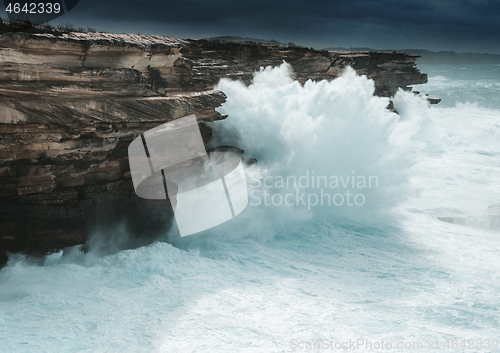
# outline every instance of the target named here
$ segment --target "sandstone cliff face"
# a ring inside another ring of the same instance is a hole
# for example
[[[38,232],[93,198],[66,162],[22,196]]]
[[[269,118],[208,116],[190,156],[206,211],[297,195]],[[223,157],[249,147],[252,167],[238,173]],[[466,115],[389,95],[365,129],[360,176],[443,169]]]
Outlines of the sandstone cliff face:
[[[166,231],[172,219],[172,208],[164,202],[139,199],[135,194],[130,177],[127,155],[127,147],[135,137],[161,123],[195,113],[205,142],[211,141],[210,121],[227,118],[214,110],[225,101],[225,94],[213,89],[221,78],[226,77],[250,82],[254,71],[264,66],[281,64],[284,60],[291,64],[299,82],[336,78],[347,64],[359,73],[374,79],[378,96],[392,96],[399,87],[406,89],[413,84],[425,83],[428,78],[414,67],[416,57],[402,53],[365,52],[361,53],[316,51],[312,49],[255,44],[225,43],[202,40],[191,41],[155,36],[71,33],[56,37],[50,34],[8,33],[0,36],[0,226],[0,263],[8,250],[37,254],[83,243],[95,228],[115,227],[118,222],[125,222],[133,235],[152,235]]]

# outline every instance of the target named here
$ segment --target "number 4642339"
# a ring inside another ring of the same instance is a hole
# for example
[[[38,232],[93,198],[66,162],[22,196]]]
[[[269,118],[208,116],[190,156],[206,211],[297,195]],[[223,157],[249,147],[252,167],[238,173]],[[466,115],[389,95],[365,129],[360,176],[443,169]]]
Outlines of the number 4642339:
[[[58,3],[34,3],[24,4],[21,8],[21,4],[17,3],[9,3],[5,11],[10,14],[14,13],[17,14],[21,13],[32,14],[41,14],[45,13],[47,14],[56,13],[56,14],[61,12],[61,5]]]

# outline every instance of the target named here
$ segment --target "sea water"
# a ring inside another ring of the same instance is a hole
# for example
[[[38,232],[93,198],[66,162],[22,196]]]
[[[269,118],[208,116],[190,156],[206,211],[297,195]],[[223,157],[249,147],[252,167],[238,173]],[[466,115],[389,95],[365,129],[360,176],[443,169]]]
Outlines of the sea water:
[[[101,251],[82,252],[79,246],[46,256],[42,263],[20,255],[12,255],[7,266],[0,271],[0,352],[278,352],[301,351],[411,351],[500,352],[493,340],[500,340],[500,210],[494,205],[500,205],[500,66],[421,66],[422,71],[429,74],[429,82],[414,89],[444,101],[431,107],[424,97],[401,91],[393,98],[400,115],[387,111],[388,98],[373,97],[373,82],[347,68],[342,77],[331,82],[297,84],[287,63],[279,67],[262,69],[249,87],[234,81],[222,80],[218,87],[229,97],[219,111],[229,115],[227,121],[214,123],[215,144],[233,144],[245,149],[245,157],[257,158],[260,163],[247,168],[248,190],[253,193],[246,210],[230,222],[194,237],[179,238],[175,228],[165,231],[170,243],[160,240],[148,246],[106,254]],[[364,202],[347,204],[346,192],[364,195]],[[321,192],[330,194],[330,203],[310,205]],[[302,179],[302,185],[280,185],[279,178]],[[328,179],[328,185],[312,185],[312,174]],[[358,183],[362,178],[376,177],[370,187]],[[127,229],[116,230],[126,236]]]

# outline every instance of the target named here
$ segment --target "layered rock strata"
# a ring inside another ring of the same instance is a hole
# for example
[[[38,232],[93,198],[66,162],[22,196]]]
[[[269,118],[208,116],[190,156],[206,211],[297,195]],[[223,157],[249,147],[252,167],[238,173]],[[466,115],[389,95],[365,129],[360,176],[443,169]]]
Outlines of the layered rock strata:
[[[212,136],[210,122],[226,118],[215,110],[225,102],[225,94],[213,89],[222,77],[238,79],[248,84],[256,70],[263,66],[276,66],[286,61],[292,65],[296,79],[303,83],[308,80],[336,79],[347,65],[374,80],[377,95],[391,97],[399,87],[409,90],[411,85],[425,83],[428,78],[415,67],[416,56],[403,53],[369,52],[329,52],[297,47],[284,47],[251,43],[233,43],[202,40],[183,40],[157,36],[71,33],[57,36],[50,34],[8,33],[0,36],[0,261],[5,261],[7,251],[41,254],[84,242],[96,228],[107,229],[123,222],[134,236],[152,236],[167,230],[172,219],[172,210],[168,203],[141,199],[134,194],[127,157],[128,144],[140,134],[164,122],[194,113],[198,119],[204,142],[209,142]]]

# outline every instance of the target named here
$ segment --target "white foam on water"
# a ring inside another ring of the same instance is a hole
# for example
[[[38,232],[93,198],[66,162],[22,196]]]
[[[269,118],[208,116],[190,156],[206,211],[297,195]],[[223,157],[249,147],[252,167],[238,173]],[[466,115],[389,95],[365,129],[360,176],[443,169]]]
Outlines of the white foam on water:
[[[234,143],[246,150],[246,156],[259,158],[258,171],[263,174],[302,172],[311,168],[320,173],[379,173],[380,187],[368,194],[374,203],[355,213],[348,207],[282,207],[252,206],[222,228],[215,228],[211,233],[177,244],[180,248],[162,242],[105,256],[101,250],[83,254],[78,246],[46,257],[42,265],[22,256],[12,256],[7,267],[0,271],[0,352],[211,352],[291,352],[294,342],[318,342],[325,339],[337,342],[361,339],[390,342],[439,341],[441,345],[448,339],[496,339],[499,331],[500,244],[498,231],[484,225],[440,221],[442,217],[478,219],[495,211],[487,206],[500,204],[500,146],[500,111],[473,103],[430,108],[424,98],[400,91],[394,99],[400,116],[386,111],[387,99],[372,96],[374,83],[349,70],[339,79],[332,82],[308,83],[303,87],[293,81],[288,65],[259,72],[250,88],[228,80],[219,85],[229,97],[222,109],[230,117],[215,130],[221,143]]]

